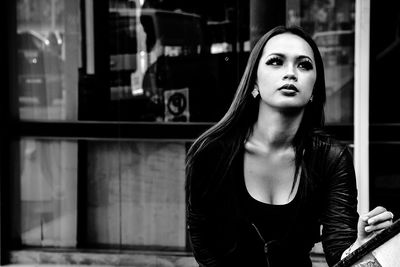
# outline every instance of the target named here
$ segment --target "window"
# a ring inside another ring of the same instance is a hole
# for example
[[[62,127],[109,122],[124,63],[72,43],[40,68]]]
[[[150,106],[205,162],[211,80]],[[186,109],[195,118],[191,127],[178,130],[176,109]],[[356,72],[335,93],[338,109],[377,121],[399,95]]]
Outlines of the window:
[[[20,120],[71,120],[77,117],[76,99],[78,84],[77,70],[80,66],[81,49],[80,20],[80,14],[79,1],[47,0],[26,1],[18,0],[17,5],[17,69],[19,114]]]
[[[394,1],[390,1],[390,5],[382,5],[377,1],[371,1],[371,2],[371,19],[374,23],[371,26],[371,63],[370,80],[371,84],[370,93],[370,147],[369,147],[371,158],[369,167],[370,171],[370,177],[371,207],[382,205],[394,213],[396,221],[400,213],[399,199],[400,189],[400,176],[398,166],[398,157],[400,150],[400,138],[399,127],[400,118],[398,110],[399,89],[393,83],[389,77],[396,77],[397,63],[400,53],[399,39],[400,37],[400,6],[398,2]]]
[[[326,122],[329,124],[353,124],[354,80],[354,39],[355,1],[301,1],[287,0],[287,24],[292,25],[298,25],[303,27],[312,34],[314,40],[317,44],[321,53],[324,62],[327,99],[325,108]]]
[[[188,249],[185,223],[185,156],[189,143],[222,116],[230,104],[249,53],[248,3],[225,1],[211,4],[205,1],[192,2],[112,0],[108,1],[72,0],[39,0],[31,1],[17,0],[17,63],[18,97],[19,170],[13,191],[16,200],[12,205],[17,208],[13,228],[17,235],[18,247],[153,249],[184,251]]]
[[[81,63],[81,41],[80,4],[78,0],[71,1],[57,0],[44,0],[28,1],[18,0],[16,4],[17,10],[16,15],[17,72],[18,110],[21,124],[32,122],[47,121],[51,122],[73,120],[77,120],[77,109],[76,100],[78,89],[78,69]],[[19,144],[19,185],[14,190],[14,194],[19,197],[19,202],[12,204],[21,208],[15,219],[19,224],[14,225],[21,241],[21,245],[30,246],[65,247],[75,247],[77,243],[77,192],[78,170],[77,166],[78,144],[77,140],[49,139],[39,139],[23,136]]]
[[[94,248],[187,250],[184,202],[184,165],[186,150],[190,142],[222,116],[231,102],[250,51],[250,1],[157,1],[111,0],[107,1],[75,0],[17,0],[17,69],[19,157],[17,186],[13,189],[17,200],[12,207],[18,207],[15,229],[22,246],[33,247]],[[354,1],[303,1],[287,0],[287,24],[301,25],[312,34],[321,51],[326,68],[327,100],[326,113],[328,126],[336,129],[353,123],[354,37]],[[352,130],[345,135],[345,141],[352,142]]]
[[[228,1],[215,3],[201,2],[146,1],[142,4],[138,1],[110,1],[101,11],[106,19],[96,20],[95,26],[105,28],[94,37],[94,48],[97,52],[95,65],[97,69],[93,76],[82,74],[80,78],[79,120],[152,122],[165,123],[176,122],[214,122],[221,118],[228,108],[236,89],[249,52],[244,49],[245,43],[249,41],[248,20],[248,3],[240,3],[243,12],[238,12],[239,4]]]
[[[87,143],[87,181],[83,195],[86,201],[86,213],[84,230],[85,236],[83,242],[97,246],[130,248],[147,246],[164,248],[168,247],[177,250],[186,249],[185,204],[185,194],[184,190],[185,178],[185,162],[186,148],[184,142],[144,142],[140,141],[106,142],[93,141]]]
[[[77,242],[77,163],[76,159],[77,155],[77,141],[53,140],[39,140],[28,138],[24,138],[20,143],[20,159],[21,167],[19,183],[20,185],[20,212],[19,216],[21,221],[20,234],[22,245],[30,246],[67,247],[75,247]]]

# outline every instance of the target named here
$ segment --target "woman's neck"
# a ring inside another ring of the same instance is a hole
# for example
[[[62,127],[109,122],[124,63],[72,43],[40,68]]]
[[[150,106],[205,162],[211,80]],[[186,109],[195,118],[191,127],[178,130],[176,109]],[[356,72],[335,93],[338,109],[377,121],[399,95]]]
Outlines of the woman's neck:
[[[302,111],[298,113],[284,114],[280,112],[263,112],[260,110],[257,121],[254,126],[252,135],[251,140],[259,145],[262,145],[266,150],[274,149],[283,149],[292,147],[293,141],[294,138],[300,125],[303,113]]]

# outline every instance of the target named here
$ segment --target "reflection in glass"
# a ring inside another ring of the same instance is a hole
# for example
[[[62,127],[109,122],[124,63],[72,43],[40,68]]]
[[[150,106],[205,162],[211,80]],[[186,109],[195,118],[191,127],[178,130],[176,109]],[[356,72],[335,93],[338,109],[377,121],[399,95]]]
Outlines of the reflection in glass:
[[[309,1],[303,0],[287,0],[287,25],[298,25],[303,27],[312,35],[320,50],[324,62],[327,94],[327,102],[325,107],[326,119],[326,123],[353,123],[354,80],[354,33],[355,5],[354,0],[347,0],[321,1],[313,0]]]
[[[110,92],[112,105],[120,105],[122,101],[131,103],[129,114],[119,114],[123,117],[139,120],[163,121],[165,113],[168,109],[168,104],[164,105],[164,98],[167,103],[167,91],[172,90],[175,96],[181,97],[181,101],[177,101],[170,103],[175,110],[182,110],[170,118],[176,121],[189,121],[189,115],[188,94],[183,94],[178,90],[187,89],[189,80],[192,76],[189,71],[198,63],[202,39],[200,25],[200,17],[193,14],[147,8],[143,9],[139,8],[110,8]]]
[[[110,104],[110,113],[113,120],[137,121],[178,122],[208,122],[220,119],[228,107],[238,84],[239,70],[238,62],[249,55],[244,52],[245,44],[249,39],[248,24],[237,25],[240,18],[236,17],[238,4],[231,1],[221,1],[210,6],[208,2],[196,1],[181,3],[173,1],[147,1],[109,0],[108,44],[110,64],[109,69],[109,99],[105,100]],[[239,14],[248,14],[245,8]]]
[[[398,156],[400,153],[400,144],[385,143],[373,143],[370,147],[370,207],[382,206],[389,210],[395,214],[396,220],[400,215],[400,171],[398,167]]]
[[[185,175],[185,143],[149,142],[89,142],[88,148],[87,213],[86,242],[95,246],[120,246],[124,247],[141,246],[162,246],[178,248],[185,248],[186,243],[185,222],[185,193],[184,189]]]
[[[393,80],[393,77],[398,77],[398,60],[400,57],[400,1],[390,1],[390,4],[382,4],[378,1],[371,1],[371,22],[370,43],[370,89],[369,93],[370,117],[371,124],[380,123],[400,123],[399,108],[400,90],[397,82]]]
[[[20,228],[22,245],[37,246],[73,247],[76,245],[77,207],[77,146],[76,142],[64,141],[42,141],[31,139],[23,139],[20,143],[21,150],[20,151],[21,172],[20,183],[20,202],[21,206],[20,217],[21,224]]]
[[[76,104],[77,80],[76,75],[80,55],[79,38],[79,1],[49,0],[35,0],[29,1],[17,0],[17,59],[18,97],[20,118],[31,120],[55,120],[76,119]]]

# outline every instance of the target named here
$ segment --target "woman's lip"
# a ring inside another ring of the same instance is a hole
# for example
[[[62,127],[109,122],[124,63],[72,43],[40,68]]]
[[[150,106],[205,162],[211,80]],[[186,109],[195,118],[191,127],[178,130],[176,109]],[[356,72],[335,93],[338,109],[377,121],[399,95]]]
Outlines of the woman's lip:
[[[286,84],[284,85],[278,89],[282,91],[284,91],[282,90],[289,92],[297,92],[299,91],[295,85],[291,84]]]
[[[291,89],[281,88],[279,91],[285,95],[292,96],[296,94],[297,94],[298,91],[296,90]]]

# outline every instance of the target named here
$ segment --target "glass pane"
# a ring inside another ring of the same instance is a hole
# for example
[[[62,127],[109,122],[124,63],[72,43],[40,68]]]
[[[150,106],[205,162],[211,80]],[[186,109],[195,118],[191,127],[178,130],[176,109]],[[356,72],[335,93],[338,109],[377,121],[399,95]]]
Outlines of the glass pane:
[[[325,107],[326,119],[326,123],[353,123],[354,82],[354,38],[355,0],[333,0],[329,1],[307,0],[287,0],[287,25],[299,25],[306,29],[313,37],[319,48],[324,61],[326,86],[327,92],[327,102]]]
[[[77,118],[77,72],[80,62],[80,0],[75,0],[17,0],[17,44],[18,94],[20,118],[26,120],[73,120]]]
[[[21,164],[20,189],[20,198],[21,204],[20,219],[21,223],[20,227],[22,244],[30,246],[48,246],[73,247],[76,245],[77,207],[77,146],[76,142],[70,141],[48,141],[29,139],[23,139],[20,143],[20,160]]]
[[[107,104],[100,109],[109,108],[107,113],[92,112],[93,105],[82,106],[82,119],[95,120],[150,121],[164,122],[215,121],[221,118],[227,109],[236,90],[244,63],[241,59],[247,58],[249,37],[248,2],[238,16],[238,1],[216,1],[212,6],[206,1],[147,1],[109,0],[108,21],[108,35],[104,34],[108,41],[105,57],[110,60],[107,68],[109,89],[104,95],[105,99],[100,99],[98,93],[95,98],[79,99],[85,103],[102,100]],[[94,89],[88,88],[90,95],[94,95]],[[240,19],[244,24],[238,25]]]
[[[393,212],[397,220],[400,213],[400,171],[398,167],[398,156],[400,152],[400,144],[386,143],[374,143],[370,145],[370,207],[373,208],[379,205]]]
[[[371,23],[370,48],[371,54],[370,63],[370,121],[372,124],[377,123],[400,123],[399,108],[400,91],[397,82],[393,81],[394,77],[398,77],[398,69],[397,62],[400,57],[400,1],[390,1],[390,4],[382,4],[378,1],[371,1]]]
[[[87,212],[87,234],[85,242],[96,246],[124,247],[141,246],[161,246],[179,248],[186,248],[185,211],[185,193],[184,189],[185,177],[185,160],[186,148],[184,143],[152,142],[141,142],[88,142],[88,149]]]

